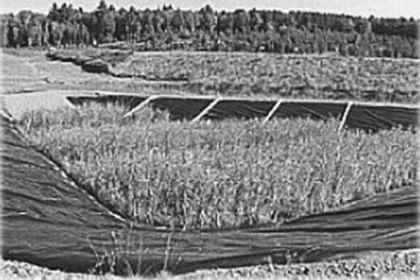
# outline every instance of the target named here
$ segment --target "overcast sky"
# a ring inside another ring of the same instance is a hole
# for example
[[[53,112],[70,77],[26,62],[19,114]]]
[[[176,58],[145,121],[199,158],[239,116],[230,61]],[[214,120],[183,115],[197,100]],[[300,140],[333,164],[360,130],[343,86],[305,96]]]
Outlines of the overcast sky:
[[[210,4],[214,8],[218,10],[230,10],[238,8],[250,9],[255,7],[258,9],[277,9],[282,11],[297,10],[317,11],[322,12],[343,13],[347,14],[367,16],[372,15],[380,17],[409,17],[420,18],[420,0],[318,0],[107,0],[107,4],[113,4],[116,8],[133,6],[137,8],[153,8],[160,7],[164,4],[172,4],[173,8],[192,9],[194,10],[202,7],[206,4]],[[82,6],[85,10],[90,11],[97,7],[99,0],[72,0],[68,1],[56,0],[1,0],[1,13],[15,13],[23,9],[27,9],[38,12],[47,13],[53,2],[57,2],[60,6],[63,2],[72,3],[74,7]]]

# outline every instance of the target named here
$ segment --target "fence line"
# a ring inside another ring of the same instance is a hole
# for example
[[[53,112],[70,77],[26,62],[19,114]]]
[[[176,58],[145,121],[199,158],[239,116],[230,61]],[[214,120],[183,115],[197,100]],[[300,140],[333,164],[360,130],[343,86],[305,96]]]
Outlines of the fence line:
[[[115,102],[115,100],[124,99],[124,102],[132,102],[131,99],[144,99],[136,106],[127,104],[131,110],[123,116],[131,116],[148,105],[170,111],[174,118],[190,119],[194,123],[204,118],[221,119],[231,117],[237,117],[246,119],[264,116],[262,124],[266,123],[274,117],[288,118],[293,117],[308,117],[316,119],[323,119],[333,116],[340,119],[339,131],[343,129],[345,125],[349,127],[370,130],[389,129],[396,126],[407,128],[411,127],[416,128],[418,121],[419,106],[411,104],[400,104],[381,102],[382,103],[341,100],[288,99],[258,98],[203,96],[157,95],[145,96],[125,93],[121,94],[106,92],[99,92],[96,97],[88,96],[67,96],[70,101],[76,103],[84,98],[88,102],[103,101]],[[188,109],[195,103],[204,101],[211,102],[197,113],[192,114]],[[171,104],[177,100],[182,101],[180,105],[175,106]],[[345,107],[344,111],[339,112],[341,106]],[[266,103],[262,108],[261,103]],[[319,108],[313,108],[319,104]],[[268,109],[267,101],[270,105]]]
[[[375,106],[379,107],[384,106],[400,107],[405,108],[416,108],[420,107],[416,104],[404,103],[380,102],[364,101],[347,100],[347,99],[340,100],[332,99],[315,99],[307,98],[303,99],[295,98],[288,98],[280,97],[285,102],[299,102],[299,103],[303,101],[313,103],[326,103],[324,102],[333,103],[346,104],[349,102],[353,102],[359,105]],[[272,96],[260,96],[256,97],[238,96],[224,96],[189,94],[190,95],[164,94],[160,94],[156,95],[151,95],[160,98],[167,98],[190,99],[196,99],[213,100],[217,98],[221,98],[222,100],[239,101],[270,101],[277,102],[279,98]],[[143,95],[135,93],[118,92],[104,91],[94,91],[91,93],[95,93],[97,97],[121,96],[144,97],[149,97],[150,95]],[[68,91],[70,96],[75,91]],[[91,96],[93,95],[87,94],[86,96]],[[84,96],[82,95],[76,95],[79,96]]]

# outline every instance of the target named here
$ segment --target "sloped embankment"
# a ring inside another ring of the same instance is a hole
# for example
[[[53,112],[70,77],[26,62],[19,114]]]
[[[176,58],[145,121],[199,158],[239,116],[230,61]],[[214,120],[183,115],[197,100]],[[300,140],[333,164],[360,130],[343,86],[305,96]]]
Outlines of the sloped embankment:
[[[103,73],[118,77],[120,75],[114,72],[114,66],[118,63],[124,62],[131,54],[130,52],[116,51],[105,51],[94,53],[87,52],[83,53],[80,51],[73,52],[65,51],[53,52],[49,52],[47,55],[48,58],[52,60],[57,60],[63,62],[71,62],[75,64],[80,66],[84,71],[94,73]]]
[[[2,258],[28,262],[51,268],[57,268],[68,271],[86,272],[97,264],[106,269],[112,264],[118,273],[124,273],[128,262],[134,270],[140,262],[140,270],[150,272],[166,268],[176,273],[192,271],[198,269],[218,267],[234,267],[272,262],[280,263],[321,261],[339,254],[354,253],[370,250],[388,250],[414,248],[418,246],[417,226],[417,213],[418,199],[415,187],[404,188],[389,194],[380,195],[357,202],[339,211],[300,218],[287,224],[269,227],[198,232],[188,231],[173,232],[140,224],[130,226],[129,222],[119,217],[98,203],[94,196],[90,195],[64,175],[53,161],[30,146],[16,128],[8,121],[3,119],[2,169],[3,173],[2,191],[3,239]]]

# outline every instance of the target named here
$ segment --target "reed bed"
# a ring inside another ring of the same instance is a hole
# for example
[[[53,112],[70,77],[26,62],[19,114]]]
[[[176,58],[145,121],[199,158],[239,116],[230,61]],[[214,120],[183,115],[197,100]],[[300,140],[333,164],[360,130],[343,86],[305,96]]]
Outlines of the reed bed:
[[[157,226],[176,227],[187,229],[209,229],[234,228],[277,223],[306,214],[322,212],[339,207],[348,202],[407,185],[415,187],[417,166],[416,151],[416,136],[413,132],[396,129],[371,134],[356,130],[338,131],[338,121],[333,119],[326,121],[276,119],[264,125],[258,120],[243,120],[231,119],[218,122],[201,121],[193,125],[183,121],[169,121],[168,113],[146,109],[129,120],[121,117],[127,110],[115,105],[89,105],[76,110],[68,109],[29,112],[21,123],[23,130],[33,145],[49,154],[56,160],[84,187],[96,195],[100,201],[117,212],[131,219]]]

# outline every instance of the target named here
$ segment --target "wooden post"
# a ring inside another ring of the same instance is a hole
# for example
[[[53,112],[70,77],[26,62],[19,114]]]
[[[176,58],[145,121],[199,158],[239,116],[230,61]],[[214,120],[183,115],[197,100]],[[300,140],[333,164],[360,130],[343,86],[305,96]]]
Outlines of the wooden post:
[[[279,99],[272,108],[268,114],[264,119],[262,123],[264,125],[270,120],[279,107],[283,101],[282,99]]]
[[[198,121],[212,109],[222,98],[220,97],[218,97],[215,99],[202,111],[190,122],[192,123],[196,123]]]
[[[350,111],[352,106],[354,103],[350,101],[347,105],[341,120],[340,123],[338,130],[340,132],[343,128],[346,122],[347,118],[348,115]]]
[[[123,118],[126,118],[131,116],[136,112],[140,110],[150,103],[150,101],[154,100],[160,97],[159,95],[152,95],[154,96],[150,96],[138,105],[123,116]]]

